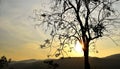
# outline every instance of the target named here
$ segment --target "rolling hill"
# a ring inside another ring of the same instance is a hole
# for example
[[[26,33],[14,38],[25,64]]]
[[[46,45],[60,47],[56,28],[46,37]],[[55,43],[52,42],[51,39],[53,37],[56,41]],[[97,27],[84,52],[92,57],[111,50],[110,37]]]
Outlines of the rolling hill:
[[[13,67],[15,69],[52,69],[55,68],[51,65],[55,64],[59,64],[56,66],[59,66],[55,69],[83,69],[84,67],[83,68],[84,64],[83,61],[83,57],[77,58],[79,57],[74,57],[70,58],[57,59],[49,60],[43,60],[45,61],[37,60],[33,60],[35,59],[22,61],[12,62],[10,65],[10,67]],[[120,69],[120,61],[119,63],[120,59],[120,54],[115,54],[117,55],[114,55],[103,58],[90,57],[90,59],[91,69]]]

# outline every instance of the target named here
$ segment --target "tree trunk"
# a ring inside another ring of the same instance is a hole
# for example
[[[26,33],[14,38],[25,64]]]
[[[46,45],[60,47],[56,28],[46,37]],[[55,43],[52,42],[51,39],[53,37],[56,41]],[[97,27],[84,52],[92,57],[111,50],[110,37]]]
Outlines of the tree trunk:
[[[88,44],[85,44],[84,51],[83,49],[84,53],[84,69],[90,69],[89,58],[89,48]]]

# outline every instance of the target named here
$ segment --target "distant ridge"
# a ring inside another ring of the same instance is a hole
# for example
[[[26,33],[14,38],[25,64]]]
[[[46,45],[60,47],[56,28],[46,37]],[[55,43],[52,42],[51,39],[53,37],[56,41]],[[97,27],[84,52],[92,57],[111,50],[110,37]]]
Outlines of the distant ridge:
[[[90,59],[91,69],[120,69],[120,61],[119,63],[120,59],[120,54],[116,54],[114,55],[108,56],[104,58],[90,57]],[[83,69],[84,64],[83,59],[83,57],[70,57],[68,58],[54,59],[50,59],[53,60],[54,63],[58,63],[59,65],[59,67],[55,69]],[[19,61],[15,63],[10,65],[11,66],[15,69],[52,69],[54,68],[50,67],[51,66],[45,63],[44,62],[44,61],[32,59],[28,60]],[[44,60],[47,61],[49,60]]]
[[[120,54],[113,54],[115,55],[111,55],[104,58],[107,58],[116,59],[120,59]]]
[[[16,61],[12,61],[12,63],[30,63],[38,61],[39,60],[33,59],[27,59],[29,60],[24,60]]]

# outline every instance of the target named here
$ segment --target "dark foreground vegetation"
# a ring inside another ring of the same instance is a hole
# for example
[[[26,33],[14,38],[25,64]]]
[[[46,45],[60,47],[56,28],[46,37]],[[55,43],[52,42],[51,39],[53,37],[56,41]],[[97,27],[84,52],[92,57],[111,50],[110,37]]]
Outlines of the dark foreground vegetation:
[[[58,59],[40,60],[30,59],[32,60],[17,61],[13,61],[7,60],[7,59],[5,56],[1,58],[0,61],[0,69],[84,69],[84,64],[83,59],[81,56],[80,58],[78,57],[64,58]],[[90,57],[91,69],[120,69],[120,61],[119,63],[120,59],[120,54],[116,54],[118,55],[114,55],[103,58]],[[4,58],[4,63],[3,61]]]

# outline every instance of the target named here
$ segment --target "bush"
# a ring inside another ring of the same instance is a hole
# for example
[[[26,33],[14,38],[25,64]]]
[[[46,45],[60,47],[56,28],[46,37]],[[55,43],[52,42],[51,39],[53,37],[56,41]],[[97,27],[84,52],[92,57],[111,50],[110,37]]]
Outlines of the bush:
[[[4,56],[3,55],[0,59],[0,69],[4,69],[5,68],[9,69],[9,64],[11,61],[11,59],[7,60],[8,59]]]

